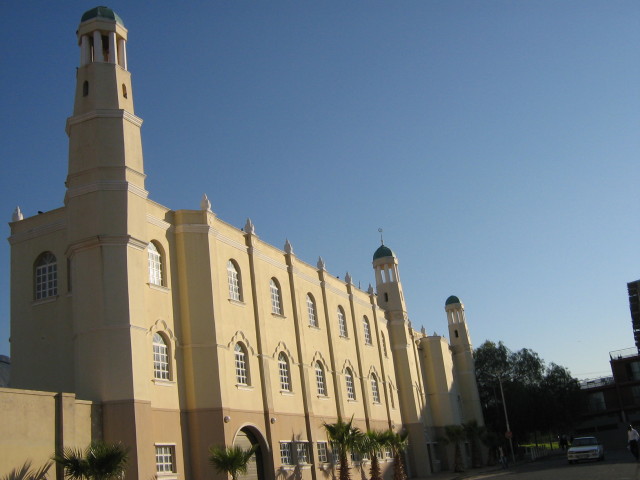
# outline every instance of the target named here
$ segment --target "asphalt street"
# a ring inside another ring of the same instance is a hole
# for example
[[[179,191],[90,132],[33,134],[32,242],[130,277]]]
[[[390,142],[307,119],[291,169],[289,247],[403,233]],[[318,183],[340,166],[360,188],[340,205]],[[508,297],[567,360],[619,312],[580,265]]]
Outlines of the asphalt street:
[[[494,479],[509,480],[513,478],[520,480],[640,480],[640,463],[636,463],[629,451],[622,450],[618,451],[605,452],[605,461],[599,461],[581,462],[577,464],[569,464],[565,456],[556,455],[533,462],[518,465],[507,470],[493,471],[475,475],[471,471],[465,480],[489,480]]]

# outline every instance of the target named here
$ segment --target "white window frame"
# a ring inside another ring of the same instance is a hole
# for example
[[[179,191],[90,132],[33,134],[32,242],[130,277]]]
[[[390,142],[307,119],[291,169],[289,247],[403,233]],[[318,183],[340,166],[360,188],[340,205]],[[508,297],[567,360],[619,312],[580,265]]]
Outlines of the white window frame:
[[[325,371],[323,366],[321,362],[317,361],[315,365],[316,380],[317,388],[317,394],[321,396],[327,396],[327,391]]]
[[[341,337],[348,338],[348,332],[347,328],[345,315],[343,309],[340,307],[338,307],[337,316],[338,316],[338,320],[339,334]]]
[[[292,445],[292,441],[280,441],[280,449],[281,465],[293,465]]]
[[[57,296],[57,260],[54,254],[50,252],[45,252],[39,256],[36,262],[34,275],[35,277],[35,300],[42,300],[46,298]]]
[[[149,281],[150,285],[163,286],[162,256],[158,248],[152,240],[148,245],[147,249],[148,253],[148,259]]]
[[[365,344],[368,345],[372,345],[372,341],[371,330],[369,322],[367,317],[363,315],[363,322],[364,336]]]
[[[161,475],[173,474],[177,473],[175,449],[175,444],[155,444],[156,472]]]
[[[153,361],[154,379],[170,381],[171,379],[171,374],[169,352],[169,348],[166,339],[160,333],[156,332],[153,336]]]
[[[372,396],[373,403],[379,404],[380,402],[380,398],[379,387],[377,378],[375,374],[372,374],[371,378],[371,382]]]
[[[315,302],[309,293],[307,294],[306,299],[308,315],[309,323],[310,327],[319,327]]]
[[[236,265],[232,260],[228,260],[227,267],[228,284],[229,292],[229,298],[232,300],[241,302],[242,298],[241,279],[238,267]]]
[[[350,368],[347,368],[345,372],[345,381],[348,399],[354,401],[356,400],[355,385],[353,374]]]
[[[234,356],[236,376],[236,381],[238,385],[249,385],[249,374],[247,362],[247,354],[245,348],[239,341],[234,348]]]
[[[282,297],[280,287],[276,280],[273,277],[270,281],[270,292],[272,309],[272,313],[278,315],[282,315]]]
[[[309,464],[309,456],[308,441],[295,441],[296,453],[296,462],[299,464]]]
[[[317,448],[318,462],[321,463],[329,463],[328,448],[328,442],[323,441],[319,441],[318,443],[317,441]]]
[[[286,391],[290,392],[292,390],[291,383],[291,370],[289,365],[289,361],[287,355],[283,352],[281,352],[278,357],[278,367],[280,383],[280,387],[282,391]]]

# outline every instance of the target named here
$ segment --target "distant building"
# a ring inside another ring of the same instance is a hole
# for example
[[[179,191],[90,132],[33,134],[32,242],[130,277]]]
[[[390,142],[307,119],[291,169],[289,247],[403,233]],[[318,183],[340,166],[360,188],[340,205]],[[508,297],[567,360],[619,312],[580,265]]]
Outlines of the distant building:
[[[413,330],[406,307],[397,256],[385,244],[375,250],[372,265],[376,288],[356,289],[348,274],[343,281],[328,273],[322,258],[313,266],[297,258],[289,241],[280,249],[261,241],[250,219],[242,230],[217,218],[205,195],[198,210],[172,210],[147,198],[140,127],[143,121],[134,114],[133,91],[126,53],[127,32],[120,17],[104,6],[85,12],[77,32],[80,54],[73,114],[67,121],[69,157],[64,206],[26,219],[17,208],[11,226],[11,324],[12,386],[22,391],[0,390],[5,419],[0,418],[0,461],[49,458],[55,447],[83,447],[91,437],[123,442],[132,449],[128,479],[206,479],[216,475],[207,460],[209,445],[255,445],[258,450],[248,478],[316,480],[325,478],[335,466],[323,424],[351,418],[360,429],[405,430],[409,435],[408,466],[412,476],[424,477],[445,467],[446,448],[438,443],[446,425],[483,420],[474,372],[471,340],[462,302],[453,295],[444,302],[450,340]],[[30,406],[38,412],[38,428],[53,440],[42,440],[15,417]],[[383,456],[384,471],[389,475],[392,456]],[[354,469],[367,459],[355,459]]]
[[[627,283],[628,290],[630,311],[633,331],[636,348],[640,353],[640,280]]]

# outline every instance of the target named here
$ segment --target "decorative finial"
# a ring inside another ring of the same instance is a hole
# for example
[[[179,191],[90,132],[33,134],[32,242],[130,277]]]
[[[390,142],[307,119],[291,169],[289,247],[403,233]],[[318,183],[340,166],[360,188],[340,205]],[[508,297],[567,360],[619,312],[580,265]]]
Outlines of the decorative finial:
[[[383,230],[381,226],[379,229],[378,227],[378,231],[380,234],[381,245],[384,245],[383,236]]]
[[[345,277],[345,282],[348,284],[352,284],[352,278],[349,272],[346,272]]]
[[[371,284],[370,282],[367,290],[367,292],[369,295],[373,295],[374,294],[374,290],[372,285]]]
[[[422,326],[421,331],[421,333],[424,335],[422,336],[426,336],[426,330],[424,326]]]
[[[317,268],[320,270],[326,270],[326,266],[324,261],[321,256],[320,258],[319,256],[317,264]]]
[[[211,203],[208,198],[206,194],[207,193],[204,193],[201,200],[200,204],[201,210],[211,212]]]
[[[16,206],[16,207],[12,215],[12,222],[15,222],[20,221],[24,219],[24,216],[22,212],[21,211],[19,206]]]
[[[284,247],[285,253],[289,254],[293,254],[293,249],[291,244],[288,239],[286,239]]]
[[[255,235],[255,228],[250,218],[247,218],[247,220],[244,229],[245,232],[253,235],[254,233]]]

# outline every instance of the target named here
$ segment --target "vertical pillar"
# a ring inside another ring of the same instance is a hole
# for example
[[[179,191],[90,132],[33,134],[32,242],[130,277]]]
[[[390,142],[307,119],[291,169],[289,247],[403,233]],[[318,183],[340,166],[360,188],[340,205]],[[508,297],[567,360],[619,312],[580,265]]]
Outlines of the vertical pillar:
[[[96,30],[93,33],[94,46],[93,44],[94,55],[93,62],[104,62],[102,42],[102,37],[101,32]]]
[[[118,64],[116,45],[116,33],[114,32],[109,32],[108,38],[109,40],[108,63]]]
[[[122,38],[117,38],[117,45],[118,65],[127,71],[126,43],[126,41]]]
[[[81,52],[80,65],[81,67],[91,62],[90,44],[89,39],[87,35],[82,35],[81,40]]]

